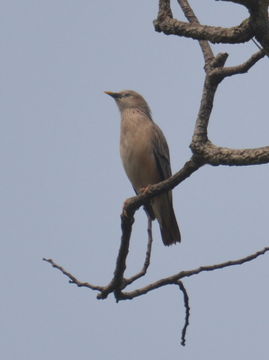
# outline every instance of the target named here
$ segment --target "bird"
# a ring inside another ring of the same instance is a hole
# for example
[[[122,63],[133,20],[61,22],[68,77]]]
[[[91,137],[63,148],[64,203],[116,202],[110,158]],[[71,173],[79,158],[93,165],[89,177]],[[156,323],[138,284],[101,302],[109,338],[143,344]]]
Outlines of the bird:
[[[145,99],[138,92],[131,90],[125,90],[118,92],[105,91],[106,94],[111,96],[115,101],[119,109],[121,116],[120,153],[125,171],[136,193],[139,194],[149,186],[160,182],[168,178],[172,175],[171,171],[169,150],[167,142],[162,131],[152,118],[151,111]],[[157,219],[160,229],[163,244],[167,246],[174,244],[181,241],[181,236],[173,208],[172,193],[173,192],[169,191],[152,198],[144,207],[147,214],[151,220]]]

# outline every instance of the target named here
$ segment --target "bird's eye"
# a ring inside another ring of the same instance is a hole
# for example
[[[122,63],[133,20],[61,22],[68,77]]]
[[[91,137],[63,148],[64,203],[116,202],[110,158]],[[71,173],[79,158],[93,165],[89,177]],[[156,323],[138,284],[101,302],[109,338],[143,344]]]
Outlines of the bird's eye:
[[[130,95],[130,93],[126,93],[122,96],[125,97],[129,97]]]

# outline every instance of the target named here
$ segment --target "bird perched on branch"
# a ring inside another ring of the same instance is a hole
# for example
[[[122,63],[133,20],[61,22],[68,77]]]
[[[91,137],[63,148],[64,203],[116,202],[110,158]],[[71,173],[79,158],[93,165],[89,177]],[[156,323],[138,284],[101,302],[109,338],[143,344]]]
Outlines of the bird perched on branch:
[[[113,97],[117,104],[121,114],[121,123],[120,152],[124,168],[129,179],[136,193],[139,193],[149,185],[158,183],[170,177],[171,173],[169,150],[166,140],[160,128],[153,122],[150,109],[148,105],[142,96],[136,92],[131,90],[126,90],[119,92],[113,92],[107,91],[105,93]],[[149,217],[153,220],[157,218],[160,228],[163,243],[168,246],[175,243],[180,242],[180,234],[173,208],[172,199],[172,192],[168,191],[151,199],[149,203],[145,205],[145,209]]]

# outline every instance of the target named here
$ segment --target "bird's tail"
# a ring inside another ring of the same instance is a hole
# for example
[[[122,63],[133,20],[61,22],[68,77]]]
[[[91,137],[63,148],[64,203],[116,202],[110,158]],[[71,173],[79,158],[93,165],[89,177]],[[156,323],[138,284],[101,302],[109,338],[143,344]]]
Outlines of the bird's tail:
[[[154,199],[152,206],[155,215],[159,223],[162,239],[165,246],[171,245],[181,241],[181,237],[179,229],[173,208],[171,195],[166,193]]]

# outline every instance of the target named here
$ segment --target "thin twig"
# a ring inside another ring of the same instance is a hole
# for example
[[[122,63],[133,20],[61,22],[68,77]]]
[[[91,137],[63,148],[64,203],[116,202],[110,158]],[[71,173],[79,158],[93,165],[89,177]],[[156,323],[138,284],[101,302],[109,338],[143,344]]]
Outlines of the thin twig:
[[[79,287],[85,287],[93,290],[102,291],[104,290],[104,287],[90,284],[91,283],[86,282],[82,282],[69,272],[67,271],[61,266],[56,263],[51,259],[43,258],[42,260],[51,264],[52,266],[53,267],[57,269],[69,278],[69,283],[77,285]]]
[[[164,286],[174,284],[178,284],[180,280],[187,277],[191,277],[199,274],[203,272],[214,271],[220,269],[237,265],[241,265],[245,263],[253,260],[269,251],[269,247],[265,247],[264,249],[257,252],[248,256],[236,260],[224,262],[219,264],[204,266],[194,269],[187,271],[182,271],[178,273],[168,277],[159,280],[141,288],[133,291],[127,292],[123,292],[119,291],[118,297],[115,296],[117,301],[121,300],[132,299]],[[56,268],[66,276],[69,278],[69,282],[78,286],[79,287],[85,287],[94,290],[100,291],[100,294],[96,297],[99,299],[103,299],[107,297],[109,293],[113,292],[114,289],[111,283],[107,286],[99,286],[93,285],[87,282],[82,282],[73,275],[67,271],[61,266],[57,264],[51,259],[42,258],[43,260],[51,264],[55,268]]]
[[[148,240],[147,247],[144,264],[143,267],[140,272],[129,278],[124,280],[125,286],[129,285],[138,279],[144,276],[145,275],[150,264],[150,262],[152,246],[153,239],[152,234],[152,221],[150,217],[149,215],[148,218]]]
[[[198,19],[193,10],[188,2],[188,0],[178,0],[178,2],[185,16],[191,24],[197,24],[201,25]],[[214,59],[214,55],[210,45],[208,41],[206,40],[199,40],[199,44],[201,48],[204,57],[205,65],[205,71],[209,70],[211,61]]]
[[[180,280],[187,277],[191,277],[199,274],[203,272],[213,271],[237,265],[241,265],[245,263],[253,260],[269,251],[269,247],[266,247],[262,250],[258,251],[255,253],[240,259],[229,261],[224,262],[219,264],[204,266],[194,269],[186,271],[182,271],[178,273],[149,284],[141,288],[128,292],[124,292],[122,295],[122,299],[132,299],[139,296],[144,295],[151,291],[167,285],[176,284]]]
[[[236,66],[229,67],[225,67],[221,69],[217,69],[213,71],[219,75],[224,78],[233,75],[246,73],[252,67],[261,59],[266,55],[265,51],[264,50],[260,50],[251,56],[248,60],[241,64]]]
[[[186,334],[187,328],[189,324],[190,312],[189,299],[187,291],[182,281],[178,281],[177,283],[179,287],[183,294],[184,305],[185,309],[185,321],[184,326],[182,330],[181,337],[181,345],[184,346],[185,346],[186,342]]]

